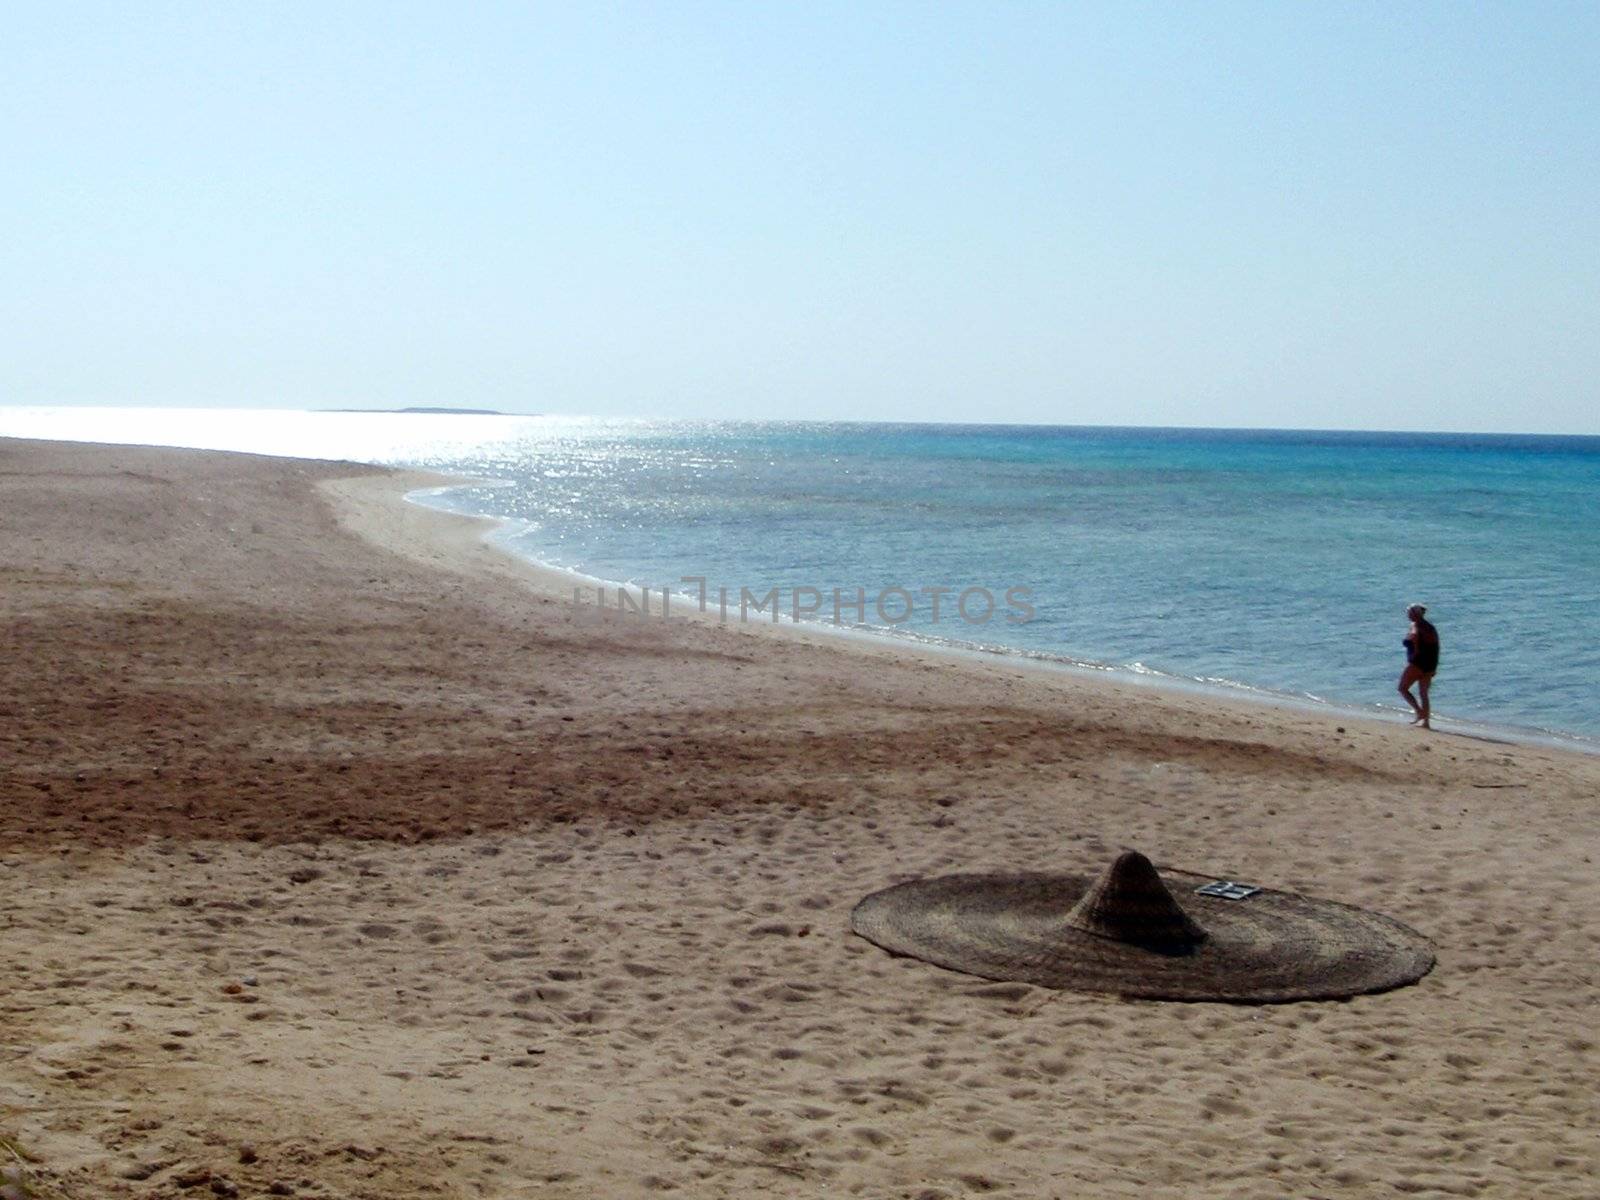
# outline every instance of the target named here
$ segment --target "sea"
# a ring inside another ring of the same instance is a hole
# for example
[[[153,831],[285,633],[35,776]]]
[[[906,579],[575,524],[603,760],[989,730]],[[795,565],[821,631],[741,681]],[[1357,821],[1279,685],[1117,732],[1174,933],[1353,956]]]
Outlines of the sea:
[[[407,413],[0,407],[0,435],[198,447],[417,467],[463,477],[462,485],[415,495],[420,503],[504,520],[494,539],[515,555],[574,572],[584,600],[627,608],[702,607],[728,621],[801,620],[856,636],[903,638],[1145,683],[1403,720],[1409,714],[1396,692],[1408,604],[1424,603],[1444,648],[1433,691],[1437,725],[1463,733],[1600,749],[1600,437],[828,422],[700,421]]]

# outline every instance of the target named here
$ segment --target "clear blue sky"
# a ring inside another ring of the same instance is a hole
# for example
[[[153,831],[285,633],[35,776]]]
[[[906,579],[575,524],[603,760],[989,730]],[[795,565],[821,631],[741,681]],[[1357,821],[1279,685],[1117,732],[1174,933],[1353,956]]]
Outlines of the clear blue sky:
[[[572,413],[1600,432],[1600,4],[798,4],[7,4],[0,55],[0,404],[447,405]]]

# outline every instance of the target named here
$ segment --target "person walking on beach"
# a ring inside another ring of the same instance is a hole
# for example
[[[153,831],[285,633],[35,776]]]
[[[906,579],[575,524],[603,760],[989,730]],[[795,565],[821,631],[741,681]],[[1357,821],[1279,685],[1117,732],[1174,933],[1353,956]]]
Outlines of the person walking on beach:
[[[1431,730],[1429,692],[1433,676],[1437,668],[1440,651],[1440,640],[1435,626],[1425,619],[1426,606],[1413,603],[1406,612],[1412,623],[1403,642],[1407,656],[1407,665],[1399,680],[1398,689],[1415,713],[1413,723]],[[1414,698],[1410,689],[1413,684],[1417,685],[1420,699]]]

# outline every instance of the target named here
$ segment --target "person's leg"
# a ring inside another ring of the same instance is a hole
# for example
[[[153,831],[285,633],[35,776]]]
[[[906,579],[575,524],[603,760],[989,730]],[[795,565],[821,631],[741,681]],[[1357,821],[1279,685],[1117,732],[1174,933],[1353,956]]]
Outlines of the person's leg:
[[[1423,709],[1416,699],[1412,695],[1410,691],[1411,685],[1423,677],[1414,666],[1407,665],[1400,678],[1397,689],[1414,712],[1415,716],[1414,720],[1419,721],[1423,720]]]
[[[1431,682],[1431,675],[1423,674],[1418,677],[1418,689],[1420,696],[1420,704],[1419,713],[1422,727],[1431,729],[1430,718],[1431,710],[1430,706],[1429,693]]]

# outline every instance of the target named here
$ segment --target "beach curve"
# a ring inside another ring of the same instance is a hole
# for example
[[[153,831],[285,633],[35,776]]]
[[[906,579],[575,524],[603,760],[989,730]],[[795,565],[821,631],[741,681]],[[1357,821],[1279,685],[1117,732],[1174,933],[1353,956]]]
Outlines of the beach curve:
[[[361,466],[172,450],[0,441],[0,541],[11,670],[1,802],[7,870],[5,1134],[38,1155],[40,1186],[68,1194],[178,1195],[186,1180],[334,1195],[812,1195],[821,1194],[1365,1195],[1393,1185],[1418,1193],[1584,1196],[1597,1162],[1587,1131],[1595,1047],[1585,1034],[1597,938],[1595,762],[1585,755],[1436,738],[1377,722],[1184,696],[764,629],[580,619],[565,594],[481,541],[485,525],[402,502],[420,480]],[[1174,867],[1247,879],[1378,909],[1429,934],[1441,963],[1419,986],[1343,1004],[1260,1009],[1148,1004],[990,984],[884,955],[848,932],[848,908],[865,893],[910,876],[967,869],[1085,869],[1129,844]]]

